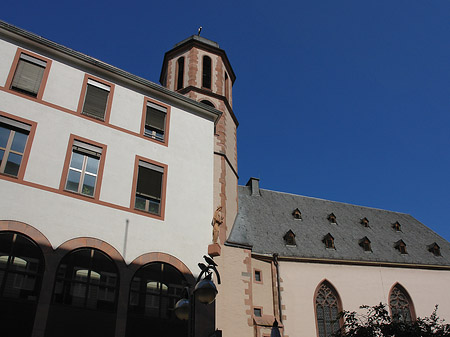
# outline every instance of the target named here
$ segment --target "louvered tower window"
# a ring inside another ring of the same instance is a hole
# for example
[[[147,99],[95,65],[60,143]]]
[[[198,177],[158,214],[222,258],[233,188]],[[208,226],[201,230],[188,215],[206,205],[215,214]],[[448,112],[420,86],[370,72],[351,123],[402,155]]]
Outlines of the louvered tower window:
[[[183,83],[184,79],[184,63],[185,59],[184,57],[180,57],[177,61],[177,81],[176,90],[182,89],[184,85]]]
[[[203,63],[202,82],[202,87],[204,88],[211,89],[211,72],[212,68],[211,63],[211,58],[208,56],[203,56]]]

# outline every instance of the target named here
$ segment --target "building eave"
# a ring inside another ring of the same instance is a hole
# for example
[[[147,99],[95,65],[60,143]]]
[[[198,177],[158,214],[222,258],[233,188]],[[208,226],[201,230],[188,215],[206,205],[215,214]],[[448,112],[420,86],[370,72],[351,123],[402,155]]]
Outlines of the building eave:
[[[61,55],[61,54],[102,70],[119,77],[126,82],[130,82],[139,87],[143,87],[157,96],[163,97],[169,101],[175,103],[213,120],[216,125],[221,116],[222,112],[212,107],[207,106],[146,79],[132,74],[126,71],[84,54],[25,30],[0,20],[0,33],[12,39],[20,41],[24,43],[51,50]]]

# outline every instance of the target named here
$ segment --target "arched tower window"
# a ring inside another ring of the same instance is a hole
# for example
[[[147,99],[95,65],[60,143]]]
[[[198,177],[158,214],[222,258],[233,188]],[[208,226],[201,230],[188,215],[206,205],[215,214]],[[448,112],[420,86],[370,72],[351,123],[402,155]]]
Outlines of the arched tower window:
[[[110,257],[101,251],[91,248],[82,248],[70,252],[62,259],[57,271],[56,280],[53,293],[53,299],[49,314],[46,336],[60,336],[61,331],[65,331],[65,336],[76,336],[85,335],[87,330],[91,336],[114,336],[117,304],[119,277],[116,265]]]
[[[410,322],[415,319],[413,307],[411,299],[409,295],[405,289],[401,285],[397,284],[392,288],[389,298],[389,304],[391,309],[392,319],[398,322]]]
[[[183,80],[184,82],[184,65],[185,59],[184,57],[180,57],[177,61],[177,73],[176,78],[177,82],[176,86],[176,90],[182,89],[184,85]]]
[[[176,303],[182,296],[183,290],[187,283],[182,273],[170,264],[158,262],[154,262],[141,267],[135,274],[132,280],[129,299],[128,318],[126,336],[129,337],[142,336],[142,331],[151,331],[152,335],[159,336],[187,336],[187,328],[186,321],[182,321],[176,318],[173,310]]]
[[[207,105],[212,107],[215,108],[214,104],[211,102],[207,100],[201,100],[200,102]]]
[[[204,57],[203,55],[203,63],[202,82],[202,87],[204,88],[211,89],[211,78],[212,76],[211,72],[212,68],[211,63],[211,59],[210,57],[205,55]]]
[[[36,308],[41,286],[42,276],[44,268],[44,260],[42,252],[35,242],[20,233],[10,232],[0,232],[0,323],[2,323],[2,335],[9,336],[30,336],[32,331]]]
[[[316,293],[315,302],[316,315],[318,331],[318,337],[331,337],[340,327],[340,322],[338,318],[338,314],[341,310],[341,305],[339,297],[337,293],[333,287],[325,280],[319,287]]]

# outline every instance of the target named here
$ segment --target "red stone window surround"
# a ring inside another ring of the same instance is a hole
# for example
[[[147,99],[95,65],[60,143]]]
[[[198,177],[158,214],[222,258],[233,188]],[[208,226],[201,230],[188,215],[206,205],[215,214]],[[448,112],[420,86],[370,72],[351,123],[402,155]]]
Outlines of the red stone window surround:
[[[23,181],[25,171],[30,153],[37,125],[37,123],[29,120],[0,111],[0,121],[3,125],[4,129],[10,129],[10,131],[19,130],[24,130],[23,135],[27,134],[25,144],[22,143],[23,149],[21,148],[19,153],[13,148],[14,140],[11,134],[8,135],[8,140],[12,141],[12,145],[5,144],[5,150],[0,143],[0,151],[4,160],[7,160],[6,156],[8,152],[16,157],[21,157],[19,163],[18,162],[19,168],[16,175],[12,175],[4,173],[0,173],[1,178]],[[5,151],[7,150],[13,150],[11,151]]]
[[[168,166],[150,159],[136,155],[135,160],[130,207],[133,212],[145,215],[160,220],[164,220],[167,178],[168,172]],[[150,173],[162,173],[161,177],[161,181],[151,181],[149,186],[139,186],[140,189],[153,189],[160,184],[160,196],[156,196],[159,202],[158,205],[159,210],[157,212],[152,206],[156,206],[156,204],[151,202],[154,196],[147,196],[145,191],[138,191],[138,184],[145,184],[149,185],[149,178],[155,178],[150,175],[139,177],[140,168],[151,171]],[[145,201],[145,207],[143,206]]]
[[[103,144],[81,137],[71,134],[68,145],[59,188],[62,193],[71,195],[76,194],[90,199],[99,200],[106,155],[107,146]],[[77,186],[74,185],[78,182]]]
[[[88,74],[86,73],[83,81],[81,93],[77,109],[77,113],[84,116],[105,122],[107,125],[109,122],[115,85],[104,80]],[[87,107],[89,104],[89,110]]]
[[[261,284],[263,284],[263,280],[262,271],[258,269],[254,269],[254,283]]]
[[[171,106],[168,105],[155,100],[145,96],[142,112],[140,134],[147,139],[156,143],[161,144],[168,146],[169,132],[171,110]],[[165,117],[163,123],[161,120],[165,110]],[[155,129],[160,129],[159,131]],[[155,122],[155,118],[157,119]]]
[[[49,59],[28,51],[18,47],[6,83],[6,88],[11,91],[18,95],[28,99],[42,100],[43,93],[45,88],[51,66],[52,60]],[[13,89],[13,85],[18,79],[19,74],[16,75],[19,66],[19,62],[33,66],[34,65],[37,67],[43,68],[41,72],[37,73],[35,69],[27,69],[32,72],[33,72],[32,76],[39,76],[35,78],[35,79],[38,86],[37,90],[33,90],[33,92],[27,92],[29,91],[17,88]]]

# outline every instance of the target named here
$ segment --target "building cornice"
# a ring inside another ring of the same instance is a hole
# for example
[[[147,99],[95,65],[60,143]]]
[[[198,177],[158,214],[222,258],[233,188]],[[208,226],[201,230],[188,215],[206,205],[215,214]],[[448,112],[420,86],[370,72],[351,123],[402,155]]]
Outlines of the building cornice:
[[[450,271],[450,266],[440,265],[415,264],[413,263],[402,263],[379,261],[380,262],[370,261],[344,260],[313,258],[292,257],[282,256],[278,256],[279,261],[289,262],[308,263],[326,264],[343,265],[351,265],[364,266],[377,267],[400,268],[418,269],[441,270]],[[251,252],[253,258],[269,262],[272,261],[273,258],[271,254],[260,254]]]
[[[0,34],[23,43],[42,48],[47,51],[52,51],[60,56],[65,56],[107,72],[118,77],[127,82],[151,92],[157,96],[162,97],[168,100],[184,107],[213,120],[216,124],[221,117],[222,112],[212,107],[207,106],[155,83],[125,71],[121,69],[84,54],[66,47],[35,34],[0,20]]]

